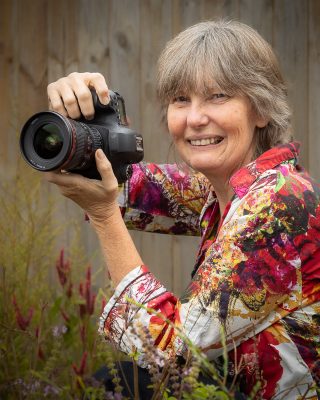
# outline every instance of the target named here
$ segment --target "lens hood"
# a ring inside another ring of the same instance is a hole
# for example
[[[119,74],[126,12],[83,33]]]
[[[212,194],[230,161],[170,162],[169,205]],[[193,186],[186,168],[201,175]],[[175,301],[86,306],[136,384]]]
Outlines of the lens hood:
[[[22,129],[20,137],[20,146],[21,152],[26,162],[29,164],[35,169],[42,171],[50,171],[59,168],[64,164],[65,164],[72,154],[72,146],[73,142],[72,138],[73,132],[72,126],[67,118],[56,112],[52,111],[43,111],[45,112],[40,112],[32,116],[25,124]],[[35,143],[40,130],[45,126],[53,126],[58,130],[61,138],[61,147],[58,152],[51,157],[43,157],[36,149]]]

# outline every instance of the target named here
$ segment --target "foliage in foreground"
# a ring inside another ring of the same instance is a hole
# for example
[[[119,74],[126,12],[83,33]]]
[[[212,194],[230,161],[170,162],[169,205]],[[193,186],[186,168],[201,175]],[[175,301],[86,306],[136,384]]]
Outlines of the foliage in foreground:
[[[97,321],[108,298],[108,288],[95,290],[94,279],[90,266],[80,262],[77,255],[66,256],[67,250],[56,251],[55,240],[60,231],[53,227],[51,223],[53,208],[51,202],[43,201],[40,181],[37,177],[21,178],[18,174],[10,184],[2,183],[0,190],[0,275],[0,399],[124,399],[123,390],[115,365],[123,356],[115,351],[100,338],[97,332]],[[161,399],[234,399],[234,390],[226,387],[225,379],[219,377],[214,368],[197,349],[190,344],[190,357],[186,364],[180,366],[176,360],[171,360],[160,370],[157,358],[147,332],[142,329],[139,334],[144,335],[146,346],[149,346],[150,369],[153,391],[152,400]],[[93,374],[103,365],[108,366],[114,385],[114,391],[106,392],[102,384],[93,379]],[[215,379],[216,384],[205,384],[200,382],[198,378],[200,371],[204,367]],[[136,384],[131,398],[138,399]],[[132,359],[135,366],[135,354]]]

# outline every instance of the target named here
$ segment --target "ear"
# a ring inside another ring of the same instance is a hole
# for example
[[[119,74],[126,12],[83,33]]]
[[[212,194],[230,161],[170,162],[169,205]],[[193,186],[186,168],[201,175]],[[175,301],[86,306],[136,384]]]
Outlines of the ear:
[[[268,123],[269,121],[268,119],[261,116],[256,116],[256,127],[260,128],[264,128]]]

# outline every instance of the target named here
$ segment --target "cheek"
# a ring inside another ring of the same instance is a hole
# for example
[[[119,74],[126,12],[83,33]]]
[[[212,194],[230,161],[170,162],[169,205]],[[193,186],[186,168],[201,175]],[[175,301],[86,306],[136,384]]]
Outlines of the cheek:
[[[168,113],[167,122],[167,124],[169,132],[173,139],[174,140],[178,139],[183,133],[184,131],[184,123],[182,118],[177,115]]]
[[[244,112],[239,111],[241,110],[234,110],[228,114],[228,117],[224,119],[224,121],[223,128],[231,133],[242,136],[250,136],[253,134],[254,130],[254,125],[251,120],[249,115]]]

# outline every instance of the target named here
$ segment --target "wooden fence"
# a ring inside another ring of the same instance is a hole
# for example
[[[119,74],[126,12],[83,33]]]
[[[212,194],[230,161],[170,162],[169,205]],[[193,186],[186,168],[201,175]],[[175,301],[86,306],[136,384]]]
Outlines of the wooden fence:
[[[222,17],[237,19],[254,27],[271,43],[279,56],[283,71],[289,83],[289,91],[296,137],[302,144],[301,160],[314,176],[320,179],[319,161],[320,143],[320,0],[0,0],[0,148],[1,178],[10,177],[14,172],[19,159],[18,142],[19,129],[28,116],[46,108],[46,84],[73,71],[99,71],[106,76],[110,87],[118,90],[124,97],[133,126],[144,135],[146,159],[164,163],[168,157],[169,137],[161,123],[159,109],[155,95],[156,60],[166,41],[184,28],[200,21]],[[142,233],[134,233],[133,237],[145,261],[168,287],[179,293],[188,282],[199,239]],[[55,200],[60,204],[57,218],[63,221],[82,218],[81,211],[57,195]],[[81,228],[82,244],[89,255],[99,253],[96,237],[86,223]],[[70,227],[61,239],[67,245],[71,242],[74,233]]]

